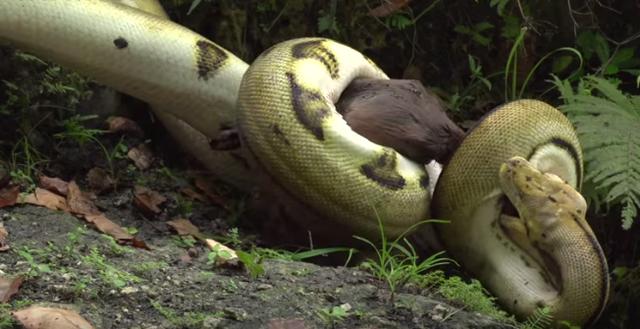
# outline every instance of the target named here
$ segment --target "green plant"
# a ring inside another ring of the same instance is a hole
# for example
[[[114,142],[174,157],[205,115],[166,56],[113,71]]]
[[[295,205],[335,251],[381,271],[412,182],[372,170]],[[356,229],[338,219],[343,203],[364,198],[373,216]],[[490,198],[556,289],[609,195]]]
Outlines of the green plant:
[[[333,253],[347,253],[347,257],[344,266],[348,265],[353,255],[353,254],[358,251],[352,248],[340,247],[329,247],[325,248],[317,248],[309,250],[299,251],[278,250],[267,248],[254,248],[253,252],[266,259],[279,259],[293,261],[303,261],[322,256],[326,256]]]
[[[15,320],[11,314],[11,308],[10,304],[2,303],[0,303],[0,329],[10,329],[14,328],[18,325],[17,324]]]
[[[118,243],[116,239],[111,236],[102,233],[101,238],[103,239],[107,242],[107,246],[109,251],[112,255],[121,256],[128,253],[133,253],[134,251],[131,247],[127,246],[124,246]]]
[[[131,283],[137,283],[143,281],[139,277],[119,269],[107,262],[105,256],[101,254],[97,248],[93,247],[90,251],[89,255],[83,256],[81,258],[86,264],[96,269],[99,273],[102,280],[108,285],[115,288],[122,288]]]
[[[236,251],[238,257],[241,262],[249,272],[250,276],[254,279],[264,274],[265,270],[261,263],[262,259],[260,256],[254,253],[249,253],[239,250]]]
[[[88,142],[94,142],[102,151],[108,164],[110,176],[115,179],[117,177],[114,165],[114,159],[121,159],[125,157],[128,150],[127,146],[123,142],[123,136],[111,151],[98,139],[98,136],[106,132],[102,130],[86,128],[83,123],[83,122],[97,118],[97,115],[87,115],[83,116],[75,115],[63,120],[62,124],[64,131],[54,134],[54,137],[61,139],[71,140],[77,143],[81,146]]]
[[[70,256],[75,256],[77,252],[77,248],[79,243],[81,239],[87,232],[85,228],[81,226],[77,226],[75,230],[67,234],[67,241],[63,248],[64,254]]]
[[[173,325],[177,328],[194,329],[202,328],[204,323],[206,319],[211,317],[218,318],[222,317],[225,314],[222,312],[208,313],[194,312],[185,312],[181,315],[178,315],[176,311],[170,308],[163,306],[159,302],[155,300],[151,300],[150,302],[154,309],[155,309]]]
[[[37,249],[31,249],[27,247],[25,247],[18,249],[18,253],[30,266],[30,267],[26,275],[29,277],[36,277],[42,274],[49,273],[51,272],[51,268],[49,264],[39,262],[34,254],[41,254],[45,251]]]
[[[222,244],[216,244],[212,249],[207,255],[207,264],[209,265],[213,265],[220,261],[220,260],[225,261],[226,261],[230,260],[234,258],[232,251],[228,250],[220,245]]]
[[[349,316],[349,312],[351,309],[348,304],[343,304],[345,305],[336,306],[329,308],[323,308],[315,312],[317,315],[324,323],[333,327],[338,323],[341,322]]]
[[[379,246],[367,239],[359,236],[353,236],[358,240],[362,241],[372,247],[376,254],[377,260],[368,259],[361,265],[369,270],[378,278],[386,282],[391,292],[392,300],[397,288],[411,281],[419,281],[423,274],[435,267],[447,264],[454,261],[448,258],[441,257],[444,251],[436,253],[425,259],[420,261],[416,251],[409,241],[404,237],[409,233],[413,231],[417,226],[429,223],[444,223],[444,221],[432,220],[423,221],[415,224],[410,227],[402,234],[392,241],[388,241],[384,231],[382,220],[377,216],[380,239]]]
[[[433,271],[420,278],[419,284],[426,287],[435,287],[440,294],[447,299],[461,303],[466,309],[485,314],[502,321],[511,321],[507,314],[495,305],[495,298],[490,296],[487,290],[483,288],[479,281],[473,279],[468,283],[464,281],[459,277],[455,276],[449,277],[445,277],[443,271]]]
[[[520,85],[518,90],[518,54],[523,51],[525,37],[528,31],[528,27],[522,27],[511,48],[505,67],[503,74],[504,78],[504,89],[505,101],[515,100],[523,98],[524,93],[529,83],[540,66],[548,59],[552,56],[558,53],[566,52],[578,58],[579,62],[578,68],[571,74],[569,78],[574,76],[581,71],[583,61],[581,53],[576,49],[569,47],[563,47],[555,49],[547,53],[536,62],[528,72],[524,80]],[[570,65],[565,61],[565,66]],[[560,70],[560,67],[556,67],[556,70]],[[566,59],[568,57],[561,57]]]
[[[575,91],[568,81],[554,77],[554,83],[566,104],[559,107],[575,125],[584,150],[585,168],[585,195],[598,206],[616,204],[621,206],[622,227],[626,229],[631,227],[640,207],[640,96],[625,95],[612,81],[594,76],[589,76],[580,81]]]
[[[173,235],[172,240],[178,247],[187,249],[190,248],[194,247],[197,242],[197,240],[193,237],[189,235],[184,235],[186,236],[174,236]]]
[[[525,320],[522,324],[517,327],[520,329],[546,329],[550,327],[553,321],[553,317],[551,313],[551,309],[547,307],[543,307],[536,309],[536,311]]]
[[[183,217],[188,218],[192,215],[193,211],[193,203],[191,200],[184,197],[180,195],[178,195],[176,199],[176,203],[177,205],[176,210],[179,215]]]

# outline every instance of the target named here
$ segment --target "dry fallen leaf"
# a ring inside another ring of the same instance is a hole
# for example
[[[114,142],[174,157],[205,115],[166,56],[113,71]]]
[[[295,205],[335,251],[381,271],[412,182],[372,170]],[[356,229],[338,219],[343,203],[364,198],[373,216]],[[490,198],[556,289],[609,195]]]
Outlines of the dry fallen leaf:
[[[167,200],[166,198],[157,192],[152,190],[145,187],[136,185],[134,188],[134,197],[133,201],[135,206],[142,211],[147,214],[157,214],[161,212],[159,206]]]
[[[63,196],[66,196],[68,192],[68,182],[56,177],[50,177],[42,175],[39,178],[39,183],[40,187],[45,189]]]
[[[145,170],[149,168],[153,161],[153,154],[149,148],[146,144],[141,144],[136,147],[132,148],[128,151],[127,156],[132,160],[133,160],[136,167],[141,170]]]
[[[115,185],[115,181],[107,171],[103,169],[98,167],[93,167],[87,174],[87,180],[90,187],[97,193],[112,189]]]
[[[71,181],[68,186],[67,203],[72,213],[82,215],[97,215],[102,213],[88,197],[81,191],[79,187],[75,182],[76,181]]]
[[[205,194],[209,199],[213,203],[225,209],[225,210],[229,210],[228,203],[223,197],[218,194],[215,190],[214,184],[210,181],[202,177],[197,177],[194,182],[195,186]]]
[[[108,131],[112,133],[122,133],[134,136],[143,137],[143,131],[137,123],[130,119],[124,117],[112,116],[106,120],[108,127]]]
[[[10,185],[0,189],[0,208],[6,207],[14,205],[17,201],[19,193],[19,187],[18,185],[12,186]]]
[[[4,277],[0,276],[0,303],[5,303],[9,302],[10,298],[17,293],[23,281],[23,277],[19,276],[8,278],[10,277]]]
[[[190,235],[200,240],[204,241],[206,238],[199,230],[196,226],[191,223],[188,219],[178,218],[180,219],[176,219],[166,222],[171,227],[180,235]]]
[[[4,226],[2,222],[0,222],[0,252],[9,250],[10,249],[8,241],[8,232],[4,227]]]
[[[207,201],[207,197],[197,192],[196,191],[189,187],[185,187],[180,189],[180,192],[189,198],[193,200],[196,200],[201,202],[205,202]]]
[[[390,15],[407,6],[411,0],[390,0],[392,1],[387,1],[380,5],[370,10],[368,14],[374,17],[385,17]]]
[[[134,237],[126,231],[120,226],[116,224],[105,216],[102,212],[98,214],[91,214],[83,215],[86,221],[93,224],[102,232],[111,236],[120,242],[124,242],[131,241]]]
[[[39,306],[35,305],[12,313],[15,319],[26,329],[95,329],[92,325],[78,314],[76,311],[65,309]]]
[[[65,198],[59,195],[44,189],[40,188],[36,188],[34,192],[30,194],[25,196],[20,202],[25,203],[41,206],[54,210],[61,210],[69,213],[69,208],[67,202]]]

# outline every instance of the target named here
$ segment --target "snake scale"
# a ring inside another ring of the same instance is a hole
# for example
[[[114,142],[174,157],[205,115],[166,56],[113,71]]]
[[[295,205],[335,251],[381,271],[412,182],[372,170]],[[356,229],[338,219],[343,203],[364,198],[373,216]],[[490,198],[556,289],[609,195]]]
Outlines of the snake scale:
[[[532,314],[538,307],[549,306],[557,320],[567,320],[580,325],[594,321],[601,313],[608,296],[607,264],[599,245],[585,218],[584,201],[578,192],[583,172],[581,149],[572,125],[558,110],[540,101],[522,100],[508,103],[492,111],[469,133],[440,176],[430,205],[429,187],[438,177],[429,177],[423,166],[407,159],[393,150],[373,143],[352,131],[334,107],[341,93],[355,78],[388,79],[370,59],[345,45],[323,38],[308,38],[285,41],[266,50],[250,66],[220,46],[169,20],[156,0],[84,1],[47,0],[4,0],[0,2],[0,39],[77,71],[118,90],[148,102],[156,114],[182,146],[223,179],[245,190],[255,185],[254,170],[262,168],[287,191],[329,219],[349,226],[362,236],[376,236],[377,218],[382,219],[387,235],[395,237],[414,224],[431,216],[452,221],[435,229],[450,254],[489,289],[509,311],[522,317]],[[212,150],[207,143],[231,127],[239,127],[243,147],[229,151]],[[505,211],[510,203],[517,209],[517,215]]]

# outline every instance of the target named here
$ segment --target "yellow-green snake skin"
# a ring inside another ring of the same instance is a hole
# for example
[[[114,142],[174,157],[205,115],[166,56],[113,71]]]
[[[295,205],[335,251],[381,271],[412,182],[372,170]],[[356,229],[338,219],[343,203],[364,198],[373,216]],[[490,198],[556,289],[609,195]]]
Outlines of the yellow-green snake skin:
[[[349,82],[358,77],[387,78],[374,64],[355,50],[327,39],[311,38],[287,41],[267,50],[250,66],[213,42],[169,20],[156,0],[82,1],[52,0],[1,0],[0,5],[0,39],[37,55],[64,65],[114,88],[146,101],[184,148],[222,178],[246,190],[254,183],[252,171],[261,166],[286,190],[323,215],[352,227],[358,234],[375,237],[378,217],[383,220],[387,235],[396,236],[413,224],[429,217],[428,180],[423,166],[410,162],[393,150],[372,143],[350,130],[333,105]],[[439,179],[432,208],[435,218],[451,219],[451,224],[437,226],[440,238],[452,256],[488,287],[508,310],[521,316],[532,314],[537,307],[548,305],[560,319],[582,324],[594,320],[601,312],[608,294],[607,267],[599,246],[586,222],[558,215],[558,225],[551,229],[538,230],[558,237],[556,242],[544,244],[562,274],[559,283],[551,283],[550,275],[539,273],[549,266],[539,265],[541,257],[524,252],[529,242],[521,236],[516,244],[511,241],[521,232],[515,224],[508,235],[498,225],[503,197],[499,176],[501,166],[514,156],[521,156],[542,171],[556,174],[573,186],[579,187],[582,174],[582,154],[574,130],[566,118],[552,107],[538,101],[519,101],[505,105],[488,116],[465,140]],[[213,151],[208,146],[208,139],[217,137],[221,129],[240,126],[245,147],[231,152]],[[532,196],[524,195],[513,204],[525,213]]]

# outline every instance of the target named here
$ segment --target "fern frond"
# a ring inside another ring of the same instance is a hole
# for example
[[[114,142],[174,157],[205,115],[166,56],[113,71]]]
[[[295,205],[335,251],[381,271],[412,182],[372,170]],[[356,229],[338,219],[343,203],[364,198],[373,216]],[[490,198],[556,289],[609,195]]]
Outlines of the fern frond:
[[[546,307],[537,308],[536,311],[526,319],[526,320],[518,329],[545,329],[550,327],[552,323],[553,319],[550,308]]]
[[[575,91],[568,82],[554,77],[554,83],[565,102],[560,108],[570,119],[576,127],[583,148],[586,167],[585,184],[593,185],[596,195],[586,195],[592,200],[601,200],[609,205],[615,204],[621,206],[622,227],[629,229],[637,216],[640,205],[640,96],[627,96],[608,80],[596,77],[586,77]]]

